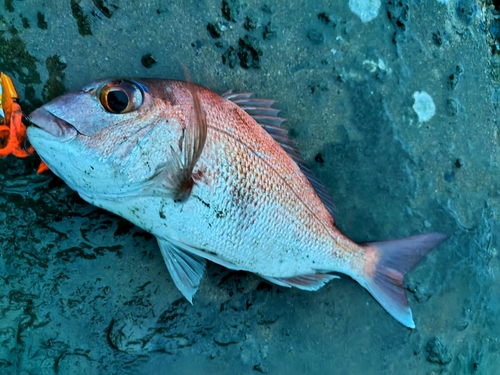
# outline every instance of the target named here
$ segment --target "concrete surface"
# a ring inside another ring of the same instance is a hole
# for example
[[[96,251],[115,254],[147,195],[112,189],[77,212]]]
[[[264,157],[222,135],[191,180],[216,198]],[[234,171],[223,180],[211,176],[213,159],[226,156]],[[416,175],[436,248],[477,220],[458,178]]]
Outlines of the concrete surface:
[[[254,275],[230,271],[211,263],[192,306],[183,299],[168,275],[154,238],[121,219],[88,205],[50,174],[34,175],[38,160],[0,159],[0,373],[5,374],[306,374],[492,374],[500,368],[500,180],[499,176],[500,8],[499,0],[387,1],[311,1],[181,1],[169,4],[163,1],[71,0],[48,2],[5,0],[0,9],[0,69],[13,77],[26,112],[63,93],[105,76],[184,78],[180,64],[185,64],[194,81],[220,93],[230,88],[277,100],[287,127],[310,166],[337,202],[339,228],[356,241],[395,238],[428,231],[445,231],[451,238],[406,277],[406,282],[417,329],[409,330],[392,319],[365,290],[345,276],[316,292],[292,290],[271,285]],[[414,110],[414,92],[428,92],[435,106],[435,114],[424,122]],[[363,6],[369,7],[369,16],[360,16]]]

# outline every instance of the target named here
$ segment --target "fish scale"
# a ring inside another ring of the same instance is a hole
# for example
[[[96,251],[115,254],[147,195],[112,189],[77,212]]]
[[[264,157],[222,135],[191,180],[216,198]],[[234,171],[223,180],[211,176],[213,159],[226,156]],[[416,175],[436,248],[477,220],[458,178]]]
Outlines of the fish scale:
[[[222,148],[225,152],[216,156],[223,160],[224,155],[229,161],[218,164],[229,166],[225,171],[215,166],[214,174],[220,176],[215,183],[214,190],[219,191],[221,196],[229,195],[234,201],[232,218],[238,222],[238,229],[246,226],[249,221],[253,221],[255,237],[245,239],[250,243],[275,232],[281,233],[280,239],[272,246],[257,249],[253,244],[248,252],[248,257],[255,260],[251,271],[267,276],[288,277],[303,273],[312,273],[314,268],[302,261],[298,271],[295,266],[284,266],[286,274],[276,268],[267,270],[260,263],[268,264],[276,258],[277,262],[286,263],[280,259],[286,254],[285,258],[296,263],[305,248],[314,249],[321,242],[328,244],[322,252],[329,252],[332,244],[331,236],[327,236],[327,241],[319,241],[307,227],[320,225],[323,229],[316,229],[317,233],[326,234],[323,223],[331,222],[330,214],[326,211],[298,167],[261,127],[249,125],[235,127],[229,134],[224,127],[225,124],[233,124],[238,120],[248,122],[253,121],[236,106],[227,101],[226,106],[235,107],[223,113],[237,115],[232,117],[227,116],[222,122],[213,124],[215,134],[208,133],[212,136],[207,139],[206,150],[217,150]],[[199,164],[208,169],[213,167],[213,155],[203,153]],[[255,209],[249,216],[246,207],[253,201],[258,203]],[[267,154],[273,162],[272,168],[267,159],[256,156],[263,153]],[[307,204],[315,209],[317,217],[310,217],[314,214],[307,208]],[[251,185],[247,180],[248,175],[254,176]],[[203,108],[209,113],[212,108],[208,105]],[[233,254],[223,254],[228,258],[236,258]],[[257,145],[251,148],[246,145],[253,142]],[[236,190],[227,186],[229,180]],[[222,231],[234,236],[234,231]]]
[[[30,115],[33,126],[28,127],[28,137],[44,162],[85,200],[127,219],[156,237],[167,267],[176,286],[191,303],[198,288],[208,260],[232,269],[253,272],[278,285],[316,291],[340,273],[353,277],[401,324],[413,328],[414,324],[404,287],[404,276],[430,251],[447,238],[443,233],[431,233],[390,241],[356,244],[339,231],[332,216],[334,205],[326,190],[312,175],[284,129],[279,127],[282,121],[276,109],[271,108],[272,101],[252,98],[250,93],[235,94],[231,92],[221,95],[189,82],[151,79],[108,79],[95,82],[79,91],[67,94],[45,105]]]

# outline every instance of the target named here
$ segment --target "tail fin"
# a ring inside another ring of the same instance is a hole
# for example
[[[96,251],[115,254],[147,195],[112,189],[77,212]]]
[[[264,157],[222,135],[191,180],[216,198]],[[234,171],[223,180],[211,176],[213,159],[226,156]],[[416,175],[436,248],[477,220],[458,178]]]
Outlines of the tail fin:
[[[407,327],[411,328],[415,327],[411,312],[404,287],[404,277],[406,273],[412,269],[434,248],[447,239],[447,235],[440,233],[429,233],[395,240],[362,244],[366,251],[374,251],[373,256],[369,256],[367,262],[365,279],[363,285],[384,308],[390,314],[399,322]],[[372,258],[374,264],[369,264]]]

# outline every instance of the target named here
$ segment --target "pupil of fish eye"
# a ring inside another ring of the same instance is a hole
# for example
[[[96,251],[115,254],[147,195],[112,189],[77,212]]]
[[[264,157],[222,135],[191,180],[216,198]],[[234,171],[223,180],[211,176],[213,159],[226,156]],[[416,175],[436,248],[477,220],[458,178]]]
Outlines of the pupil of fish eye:
[[[129,99],[127,94],[125,92],[118,90],[113,90],[115,91],[110,91],[107,96],[107,103],[109,108],[115,113],[121,113],[127,109],[129,103]]]

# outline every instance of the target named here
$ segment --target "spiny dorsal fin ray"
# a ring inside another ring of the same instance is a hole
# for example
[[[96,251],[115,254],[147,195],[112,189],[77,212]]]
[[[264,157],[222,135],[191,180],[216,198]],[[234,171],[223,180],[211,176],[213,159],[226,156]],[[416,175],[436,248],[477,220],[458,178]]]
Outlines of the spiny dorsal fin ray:
[[[264,128],[267,132],[288,154],[297,164],[303,173],[308,179],[319,197],[334,219],[336,210],[334,202],[325,188],[314,176],[312,172],[307,166],[296,146],[296,142],[288,137],[288,131],[280,127],[285,119],[277,116],[280,110],[270,107],[276,102],[272,100],[257,98],[252,98],[252,93],[247,92],[237,93],[233,93],[232,89],[220,95],[226,99],[231,101],[236,104],[245,111],[258,123]]]
[[[240,107],[248,113],[252,115],[264,115],[275,116],[281,111],[278,109],[270,107],[252,106],[246,105],[248,106],[240,105]]]
[[[264,125],[280,127],[281,125],[285,120],[285,119],[278,117],[274,116],[262,115],[257,115],[248,113],[259,123],[259,124]]]

